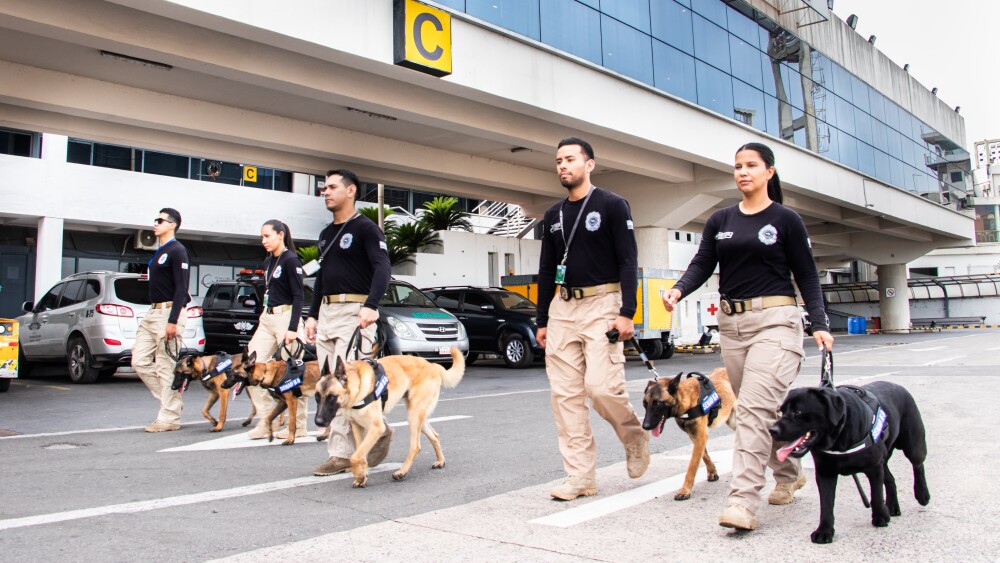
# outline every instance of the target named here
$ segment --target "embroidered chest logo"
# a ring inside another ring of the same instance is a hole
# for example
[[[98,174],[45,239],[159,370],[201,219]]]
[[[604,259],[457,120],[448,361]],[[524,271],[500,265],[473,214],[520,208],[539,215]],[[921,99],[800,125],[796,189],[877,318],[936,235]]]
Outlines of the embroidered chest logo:
[[[351,233],[347,233],[341,238],[339,246],[343,249],[349,249],[352,244],[353,240],[353,236]]]
[[[769,224],[761,228],[758,234],[758,238],[764,245],[772,245],[776,243],[778,239],[778,233],[775,227]]]
[[[720,232],[715,235],[715,240],[720,240],[731,239],[733,236],[733,232]]]
[[[168,258],[168,254],[162,254],[158,260],[158,264],[162,265],[165,264]]]
[[[555,232],[560,231],[562,230],[562,226],[561,221],[560,223],[556,223],[552,224],[550,228],[550,232]]]
[[[593,211],[586,216],[585,223],[587,230],[592,232],[598,230],[601,224],[601,216],[599,212]]]
[[[327,241],[325,240],[320,240],[318,245],[321,250],[324,246],[325,247]]]
[[[279,265],[275,268],[273,275],[272,273],[272,278],[276,279],[281,277],[282,271],[282,267],[283,266]]]

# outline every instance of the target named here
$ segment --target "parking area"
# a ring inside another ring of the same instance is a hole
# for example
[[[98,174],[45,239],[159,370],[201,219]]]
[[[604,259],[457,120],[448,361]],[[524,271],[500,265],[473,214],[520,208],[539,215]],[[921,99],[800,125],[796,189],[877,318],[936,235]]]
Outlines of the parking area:
[[[325,446],[308,437],[289,447],[248,440],[239,422],[249,411],[245,395],[235,399],[224,431],[212,434],[199,412],[206,394],[196,385],[187,390],[181,431],[152,435],[140,430],[155,414],[155,403],[138,379],[122,374],[95,385],[71,385],[65,376],[16,380],[0,401],[0,450],[4,459],[0,504],[0,551],[7,560],[97,559],[166,561],[229,558],[248,562],[275,558],[438,561],[442,560],[635,561],[656,559],[781,560],[865,560],[884,559],[996,561],[1000,552],[992,468],[1000,449],[992,435],[1000,420],[995,398],[1000,390],[1000,330],[972,330],[925,334],[842,336],[836,341],[836,383],[888,380],[904,385],[916,398],[927,426],[929,450],[927,469],[932,503],[921,508],[912,497],[912,475],[903,456],[892,459],[903,514],[883,529],[873,528],[850,479],[839,481],[836,541],[823,547],[808,542],[818,519],[818,499],[813,477],[792,505],[762,509],[757,532],[736,534],[715,525],[725,502],[732,435],[726,428],[712,432],[708,447],[722,474],[720,482],[697,481],[691,500],[677,503],[672,497],[690,454],[689,440],[671,425],[651,445],[654,461],[640,480],[627,479],[621,449],[607,424],[593,417],[599,452],[598,495],[568,503],[550,502],[547,492],[562,476],[543,365],[521,370],[506,369],[499,360],[476,362],[457,389],[445,391],[433,416],[448,462],[443,470],[431,470],[432,454],[425,447],[407,480],[395,483],[387,474],[404,459],[407,430],[403,408],[388,416],[397,431],[386,465],[371,476],[368,489],[352,490],[349,478],[312,478],[311,469],[326,457]],[[679,354],[656,364],[661,375],[710,370],[721,362],[717,354]],[[641,393],[650,375],[639,361],[628,362],[627,374],[633,406],[642,415]],[[813,344],[796,385],[815,385],[819,379],[819,361]]]

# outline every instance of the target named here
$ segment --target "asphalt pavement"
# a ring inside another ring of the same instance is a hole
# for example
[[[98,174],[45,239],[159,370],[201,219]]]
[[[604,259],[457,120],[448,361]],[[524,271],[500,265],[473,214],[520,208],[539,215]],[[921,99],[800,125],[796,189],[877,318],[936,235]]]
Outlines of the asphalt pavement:
[[[407,430],[402,406],[388,416],[397,431],[386,465],[370,476],[368,489],[352,489],[348,477],[313,478],[310,469],[325,459],[325,446],[308,437],[288,447],[247,440],[239,421],[249,412],[245,396],[235,399],[224,431],[212,434],[199,412],[206,395],[199,387],[188,389],[181,431],[149,435],[140,430],[155,414],[155,402],[135,376],[118,376],[108,383],[76,387],[63,378],[17,380],[0,399],[0,437],[0,469],[0,558],[11,561],[198,561],[224,559],[240,561],[345,559],[359,561],[588,561],[711,560],[732,561],[837,560],[998,561],[1000,538],[993,467],[1000,446],[993,436],[1000,418],[996,403],[1000,386],[1000,330],[970,330],[928,334],[842,336],[836,341],[836,383],[888,380],[904,385],[915,397],[927,426],[929,455],[926,468],[932,502],[923,508],[913,499],[911,466],[901,454],[889,462],[898,482],[902,514],[884,528],[874,528],[850,478],[841,478],[837,494],[835,538],[831,545],[813,545],[808,538],[818,521],[819,505],[813,476],[792,505],[762,508],[754,533],[734,532],[717,526],[728,486],[733,434],[727,429],[713,430],[708,448],[722,475],[718,482],[705,482],[703,469],[689,501],[673,501],[690,456],[690,441],[671,424],[651,443],[652,463],[644,477],[628,479],[622,450],[608,424],[592,416],[599,452],[598,495],[566,503],[549,500],[548,491],[563,478],[542,364],[526,370],[507,370],[496,362],[476,363],[456,390],[445,390],[434,416],[448,465],[432,471],[433,453],[425,446],[407,480],[395,483],[389,475],[405,456]],[[656,363],[662,376],[719,366],[718,354],[680,355]],[[633,404],[641,417],[641,393],[649,376],[642,364],[631,360],[626,371]],[[813,345],[796,385],[816,385],[819,380],[819,360]]]

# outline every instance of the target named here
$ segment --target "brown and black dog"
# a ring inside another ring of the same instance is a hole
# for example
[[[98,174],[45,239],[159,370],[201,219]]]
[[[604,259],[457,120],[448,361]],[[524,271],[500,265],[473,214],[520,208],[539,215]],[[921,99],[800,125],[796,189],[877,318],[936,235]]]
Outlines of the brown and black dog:
[[[289,445],[294,444],[297,427],[297,416],[298,404],[297,397],[293,391],[281,392],[276,390],[287,371],[287,362],[280,360],[272,360],[264,364],[262,374],[259,367],[260,363],[255,364],[253,372],[247,383],[260,385],[269,389],[276,402],[274,409],[268,414],[265,420],[269,429],[273,429],[273,421],[287,409],[288,413],[288,436],[282,445]],[[316,392],[316,387],[320,377],[318,362],[314,361],[304,362],[304,369],[301,385],[297,387],[301,396],[312,397]],[[325,440],[330,433],[328,425],[323,433],[317,437],[317,441]],[[273,441],[273,430],[269,430],[269,441]]]
[[[699,401],[705,399],[702,382],[699,377],[704,375],[692,373],[685,378],[680,374],[673,378],[658,378],[648,383],[643,399],[645,415],[642,425],[644,429],[651,431],[653,437],[658,437],[667,419],[673,417],[679,427],[687,433],[694,446],[683,485],[675,495],[674,500],[686,500],[690,498],[697,470],[702,459],[705,463],[708,474],[708,481],[717,481],[719,476],[706,448],[709,428],[717,427],[724,422],[734,428],[736,399],[725,368],[717,368],[707,376],[717,393],[719,407],[713,422],[709,423],[710,414],[701,414]]]
[[[181,390],[189,380],[199,380],[208,392],[209,396],[202,410],[202,414],[212,425],[211,432],[221,431],[226,420],[229,401],[228,387],[222,386],[230,377],[234,366],[241,364],[241,355],[230,356],[213,354],[200,356],[192,355],[183,356],[176,362],[174,379],[171,389],[176,390]],[[218,420],[211,416],[210,410],[221,397],[221,402]],[[247,426],[255,416],[255,410],[251,404],[251,412],[248,418],[243,422],[243,426]],[[225,360],[229,360],[230,365],[220,365]]]
[[[367,454],[385,431],[383,414],[388,413],[403,399],[406,403],[410,438],[408,454],[401,468],[393,474],[393,480],[401,480],[406,477],[420,449],[419,445],[421,432],[429,439],[437,457],[431,468],[437,469],[445,467],[445,460],[440,444],[439,436],[428,421],[436,406],[441,387],[454,388],[461,380],[465,371],[465,360],[460,350],[451,347],[452,366],[448,369],[419,357],[403,355],[382,357],[378,362],[388,379],[385,401],[377,400],[364,402],[376,387],[376,367],[364,360],[345,363],[339,356],[333,373],[326,363],[316,391],[318,404],[315,420],[318,426],[328,425],[340,409],[351,424],[357,449],[350,459],[355,489],[367,485]]]

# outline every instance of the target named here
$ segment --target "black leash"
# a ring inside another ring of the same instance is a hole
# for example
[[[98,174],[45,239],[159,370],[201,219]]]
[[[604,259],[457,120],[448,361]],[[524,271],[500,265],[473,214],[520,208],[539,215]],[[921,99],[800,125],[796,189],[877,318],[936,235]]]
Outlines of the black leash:
[[[836,389],[833,380],[833,352],[824,346],[821,361],[821,387],[827,387],[831,389]],[[865,508],[871,508],[870,502],[864,490],[857,474],[852,475],[862,501]]]
[[[349,340],[345,354],[345,360],[349,359],[351,353],[353,352],[356,360],[367,358],[376,358],[384,356],[385,351],[382,343],[385,342],[385,334],[381,324],[376,323],[376,333],[368,352],[364,351],[363,346],[366,339],[363,334],[360,326],[357,327]]]
[[[175,363],[179,361],[181,356],[182,344],[180,337],[175,337],[171,339],[164,339],[164,351]],[[173,340],[175,344],[176,352],[172,354],[170,350],[169,344],[171,340]]]

